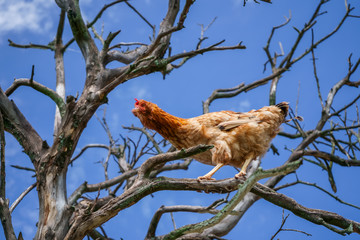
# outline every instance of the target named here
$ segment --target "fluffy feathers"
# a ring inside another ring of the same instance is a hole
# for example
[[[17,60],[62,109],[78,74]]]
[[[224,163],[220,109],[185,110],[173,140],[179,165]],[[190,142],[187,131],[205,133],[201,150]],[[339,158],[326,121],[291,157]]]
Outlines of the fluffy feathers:
[[[279,131],[279,126],[284,122],[287,115],[289,106],[287,102],[283,102],[273,106],[267,106],[258,110],[254,110],[244,113],[238,113],[231,111],[224,111],[209,113],[196,117],[187,119],[176,117],[160,109],[156,104],[142,100],[136,100],[135,107],[132,111],[135,116],[139,118],[143,125],[147,128],[155,130],[171,143],[178,149],[188,148],[200,144],[214,145],[214,148],[209,151],[193,156],[193,158],[205,164],[213,165],[216,167],[207,174],[198,178],[199,180],[212,179],[212,175],[224,165],[229,165],[241,168],[241,172],[234,176],[239,177],[246,174],[246,169],[249,163],[256,158],[265,154],[270,145],[272,139],[276,136]]]

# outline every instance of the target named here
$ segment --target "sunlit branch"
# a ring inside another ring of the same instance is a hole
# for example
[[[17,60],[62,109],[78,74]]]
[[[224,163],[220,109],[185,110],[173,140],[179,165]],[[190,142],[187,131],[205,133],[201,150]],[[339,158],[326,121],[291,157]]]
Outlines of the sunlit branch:
[[[264,50],[266,54],[271,67],[274,68],[276,63],[277,62],[275,62],[278,56],[281,56],[276,53],[275,52],[274,57],[272,57],[269,49],[270,45],[271,42],[274,34],[276,30],[283,27],[289,23],[291,19],[291,12],[289,12],[289,18],[285,17],[285,22],[277,26],[275,26],[273,27],[268,39],[267,42],[266,47],[265,45]],[[266,62],[264,65],[264,72],[266,69]]]
[[[11,214],[13,211],[16,207],[23,199],[28,193],[36,187],[37,183],[35,183],[31,185],[22,193],[20,195],[12,204],[9,210]]]
[[[201,31],[199,41],[196,46],[196,50],[200,49],[202,42],[206,40],[207,39],[209,38],[205,37],[204,38],[204,33],[208,30],[215,21],[217,18],[216,16],[205,28],[203,24],[199,24],[201,28]]]
[[[66,14],[64,10],[62,9],[61,8],[60,14],[56,37],[54,43],[55,41],[55,50],[54,48],[55,54],[55,60],[56,82],[56,92],[62,99],[65,103],[66,90],[65,85],[65,77],[64,58],[64,54],[63,41],[62,40],[65,22],[65,18]],[[57,134],[61,123],[62,116],[63,116],[61,112],[59,107],[56,107],[54,123],[54,138]]]

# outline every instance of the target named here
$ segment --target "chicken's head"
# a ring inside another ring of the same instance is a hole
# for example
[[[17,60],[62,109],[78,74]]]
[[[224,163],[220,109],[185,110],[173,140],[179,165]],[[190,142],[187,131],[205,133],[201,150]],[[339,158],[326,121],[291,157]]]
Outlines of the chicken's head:
[[[137,117],[144,116],[148,115],[151,111],[149,104],[150,103],[144,100],[139,100],[135,98],[135,106],[133,110],[132,108],[132,113]]]

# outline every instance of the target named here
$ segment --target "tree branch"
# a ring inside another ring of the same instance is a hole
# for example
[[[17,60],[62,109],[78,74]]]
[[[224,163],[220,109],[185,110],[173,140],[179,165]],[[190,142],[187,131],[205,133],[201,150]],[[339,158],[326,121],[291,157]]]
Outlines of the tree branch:
[[[278,206],[286,209],[292,212],[296,215],[313,223],[324,226],[332,231],[342,235],[349,234],[354,232],[360,234],[360,223],[347,219],[335,213],[317,209],[313,209],[305,207],[299,204],[293,199],[288,197],[283,194],[275,192],[274,190],[262,185],[258,184],[252,189],[252,192],[270,202]]]
[[[5,175],[6,177],[5,164],[5,147],[6,143],[5,141],[5,137],[4,130],[5,132],[4,125],[4,120],[1,111],[0,112],[0,198],[5,199],[6,199],[6,182]]]
[[[42,151],[48,148],[47,144],[41,138],[38,134],[32,127],[13,102],[9,100],[1,88],[0,89],[0,110],[2,114],[4,121],[5,130],[12,134],[17,140],[24,149],[25,153],[29,156],[32,162],[37,166],[36,162],[39,158]]]
[[[210,97],[204,102],[203,103],[203,111],[204,113],[208,113],[210,104],[215,100],[221,98],[228,98],[236,96],[242,92],[246,92],[263,85],[268,83],[271,80],[279,76],[284,72],[287,70],[285,69],[277,69],[279,70],[266,77],[262,79],[258,80],[246,85],[242,83],[235,87],[227,89],[222,89],[214,90]]]
[[[155,232],[159,222],[161,218],[164,213],[181,212],[188,212],[205,213],[216,214],[220,211],[212,207],[195,206],[181,205],[177,205],[175,206],[161,206],[155,213],[149,225],[149,228],[145,239],[151,239],[155,237]]]
[[[194,1],[192,0],[186,0],[186,2],[177,24],[177,26],[173,26],[180,7],[180,1],[176,0],[169,0],[168,11],[164,19],[160,25],[159,33],[152,43],[150,44],[148,48],[142,56],[142,58],[150,56],[154,56],[157,58],[161,58],[165,53],[168,47],[170,39],[169,35],[173,33],[182,29],[185,20],[190,7]]]
[[[87,192],[96,192],[103,189],[110,187],[116,184],[118,184],[133,176],[134,176],[139,172],[136,170],[129,170],[124,173],[118,176],[108,180],[102,182],[97,184],[89,184],[85,182],[76,189],[71,195],[68,200],[68,205],[70,206],[75,204],[76,202],[82,195],[83,194]]]
[[[288,214],[285,218],[284,215],[284,208],[283,210],[282,217],[282,221],[280,226],[277,232],[272,236],[270,240],[273,240],[276,236],[278,234],[282,231],[292,231],[302,233],[306,235],[307,236],[312,236],[312,235],[303,231],[298,230],[294,229],[284,229],[283,226],[284,226],[286,221],[290,214]]]
[[[170,63],[178,59],[185,58],[191,58],[200,54],[202,54],[206,52],[213,51],[231,50],[236,49],[246,49],[246,46],[242,45],[241,41],[239,44],[232,46],[228,46],[216,47],[226,41],[224,40],[221,41],[210,46],[205,48],[193,50],[194,51],[186,52],[174,55],[163,60],[166,61],[168,63]]]
[[[88,27],[86,28],[91,28],[97,21],[97,20],[101,18],[102,14],[110,7],[118,3],[125,1],[126,0],[116,0],[111,3],[107,4],[105,4],[101,10],[100,10],[92,21],[86,25]],[[65,50],[75,41],[75,38],[73,38],[67,42],[64,47],[64,51]]]
[[[74,157],[72,158],[70,163],[72,163],[84,153],[87,149],[92,148],[103,148],[109,150],[110,147],[106,145],[102,144],[89,144],[87,145],[81,149],[79,153]]]
[[[139,11],[126,0],[125,0],[125,4],[129,5],[127,6],[129,7],[145,22],[152,30],[154,35],[155,33],[155,25],[152,25]]]
[[[20,48],[25,48],[25,49],[29,48],[45,50],[50,50],[55,51],[54,46],[52,42],[47,45],[33,44],[32,43],[23,45],[21,44],[17,44],[12,41],[13,40],[8,39],[9,45],[10,46]]]
[[[11,211],[9,211],[9,201],[6,197],[6,193],[5,164],[5,136],[4,132],[5,128],[4,125],[4,120],[1,111],[0,112],[0,176],[0,219],[2,224],[5,237],[9,240],[16,240],[16,238],[11,218]]]
[[[9,210],[10,210],[10,213],[12,213],[16,207],[23,199],[28,193],[36,187],[37,183],[35,181],[35,183],[31,185],[22,193],[20,195],[12,204]]]
[[[12,223],[11,214],[9,210],[9,201],[0,197],[0,217],[4,232],[5,238],[8,240],[17,240]]]
[[[293,186],[297,184],[301,184],[314,187],[325,193],[336,200],[337,201],[345,205],[356,208],[356,209],[360,210],[360,207],[344,201],[337,196],[331,193],[325,189],[319,186],[315,183],[311,183],[302,181],[301,180],[297,180],[297,181],[290,183],[285,184],[281,186],[274,188],[275,191],[277,191],[284,188],[291,186]]]
[[[99,62],[98,55],[99,57],[99,52],[94,41],[91,36],[88,30],[88,26],[84,23],[79,4],[77,0],[56,0],[56,2],[60,8],[67,12],[67,15],[73,35],[81,51],[86,63],[86,66],[91,68],[88,70],[94,67],[98,67]],[[102,13],[100,10],[99,17],[100,17]]]
[[[146,135],[146,136],[152,143],[156,150],[158,154],[163,153],[163,152],[160,148],[158,143],[155,141],[154,137],[150,135],[148,131],[146,131],[146,129],[144,127],[142,128],[132,126],[130,127],[123,126],[124,129],[133,130],[139,131]]]
[[[29,79],[25,79],[21,78],[22,79],[15,79],[13,83],[5,92],[6,96],[10,96],[18,87],[23,86],[28,86],[49,97],[55,102],[60,111],[60,115],[63,117],[65,113],[66,109],[65,103],[60,95],[59,96],[56,92],[49,88],[33,80]]]
[[[56,82],[56,92],[58,95],[62,100],[62,102],[65,102],[65,94],[66,96],[65,87],[65,81],[64,58],[64,50],[62,38],[63,32],[64,31],[65,17],[66,16],[65,12],[62,8],[60,11],[59,23],[55,40],[55,60]],[[61,108],[57,106],[55,111],[54,128],[54,136],[56,136],[61,123],[61,120],[65,112],[65,105]]]
[[[143,45],[133,50],[125,52],[122,52],[115,50],[108,51],[104,60],[104,65],[106,65],[111,62],[113,61],[117,61],[125,64],[129,64],[133,62],[146,51],[148,47],[145,45]]]
[[[150,174],[151,170],[157,165],[168,162],[174,160],[185,158],[201,153],[213,148],[213,146],[205,145],[200,145],[187,149],[183,149],[179,151],[167,153],[160,154],[150,158],[142,164],[139,170],[139,174],[138,179],[140,179],[147,178]]]
[[[260,168],[253,174],[241,184],[239,184],[237,193],[234,196],[224,208],[217,214],[212,218],[199,223],[185,226],[181,228],[177,229],[170,233],[162,237],[162,239],[175,239],[180,237],[186,234],[195,233],[200,233],[204,231],[204,229],[211,227],[217,224],[230,214],[230,213],[240,202],[259,180],[265,178],[276,175],[286,175],[287,173],[295,171],[300,165],[302,161],[297,161],[284,166],[268,170],[263,170]]]
[[[332,154],[325,152],[317,150],[305,150],[303,153],[304,156],[310,156],[322,158],[322,159],[336,163],[342,166],[350,167],[351,166],[360,166],[360,160],[350,160],[344,159]]]

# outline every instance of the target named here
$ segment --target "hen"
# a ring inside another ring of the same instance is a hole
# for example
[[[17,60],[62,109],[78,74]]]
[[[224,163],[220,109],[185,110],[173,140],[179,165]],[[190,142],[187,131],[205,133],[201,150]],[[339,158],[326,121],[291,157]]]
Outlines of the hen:
[[[225,165],[229,165],[240,168],[242,170],[234,176],[237,178],[245,175],[249,163],[256,158],[265,154],[269,147],[272,139],[278,134],[280,125],[284,122],[288,112],[289,106],[287,102],[282,102],[276,105],[270,106],[266,106],[258,110],[254,110],[244,113],[239,113],[231,111],[224,111],[208,113],[197,117],[186,119],[174,116],[160,109],[156,104],[143,100],[136,100],[135,107],[132,111],[135,116],[139,118],[144,127],[155,130],[171,143],[178,149],[183,149],[202,144],[213,145],[214,147],[209,151],[195,155],[193,158],[202,163],[215,166],[210,172],[203,176],[198,177],[198,180],[212,180],[213,174]]]

